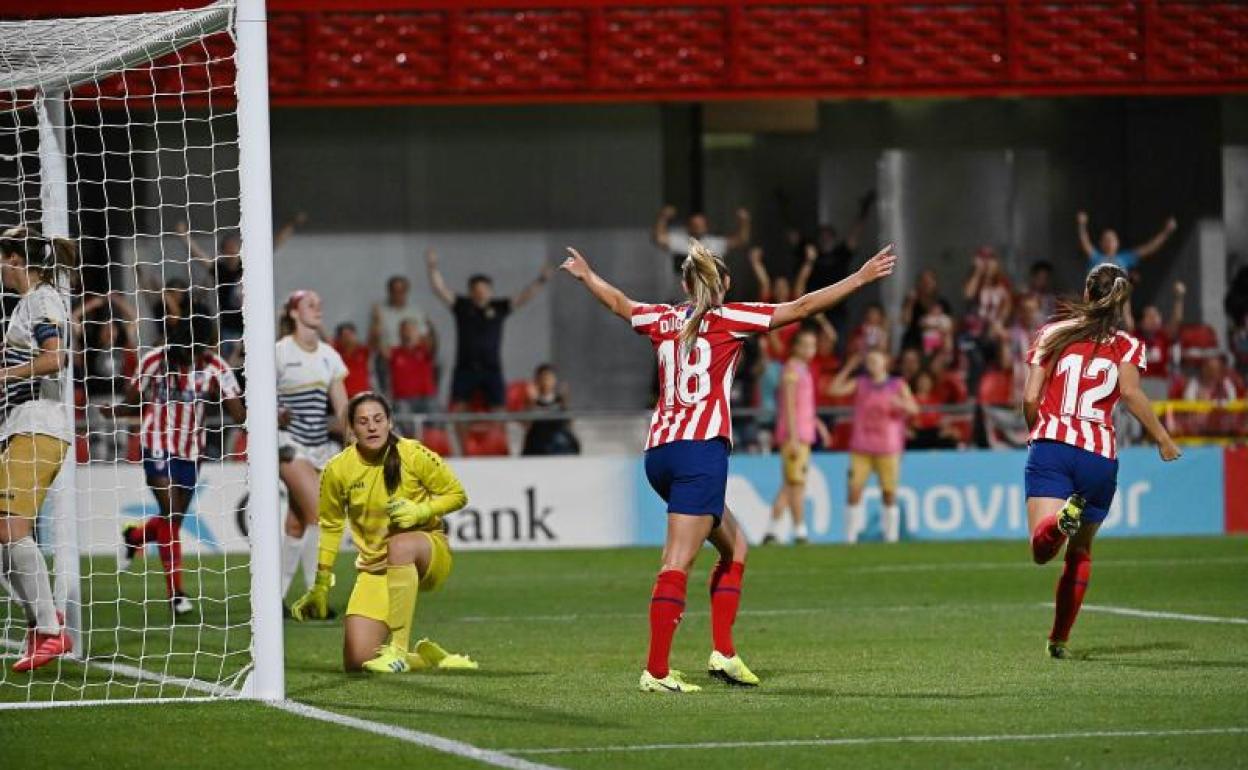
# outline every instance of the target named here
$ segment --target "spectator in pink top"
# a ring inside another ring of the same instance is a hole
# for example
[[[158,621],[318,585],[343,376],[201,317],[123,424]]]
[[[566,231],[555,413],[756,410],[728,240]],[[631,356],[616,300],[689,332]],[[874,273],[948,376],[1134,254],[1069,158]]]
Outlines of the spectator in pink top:
[[[905,381],[889,374],[889,360],[886,354],[874,350],[866,356],[866,375],[851,378],[860,360],[856,355],[838,375],[832,386],[834,395],[843,397],[853,395],[853,428],[850,441],[850,470],[846,519],[846,537],[848,542],[856,542],[858,535],[865,527],[865,514],[862,498],[865,485],[873,472],[878,478],[882,494],[881,528],[885,542],[896,542],[900,535],[900,516],[896,501],[901,455],[904,449],[907,420],[920,412],[919,406]]]
[[[813,328],[803,327],[792,339],[790,356],[784,368],[777,396],[776,443],[781,449],[783,482],[773,503],[772,516],[763,540],[764,545],[775,542],[786,508],[792,517],[794,543],[801,544],[809,540],[804,515],[804,501],[811,450],[817,435],[828,442],[827,430],[816,415],[815,379],[811,364],[818,351],[817,334]]]

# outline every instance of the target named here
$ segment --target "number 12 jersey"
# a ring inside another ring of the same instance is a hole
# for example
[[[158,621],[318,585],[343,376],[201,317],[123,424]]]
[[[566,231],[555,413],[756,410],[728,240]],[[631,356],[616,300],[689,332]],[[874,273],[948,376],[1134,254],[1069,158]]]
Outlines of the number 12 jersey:
[[[703,317],[697,337],[688,346],[681,341],[680,333],[692,311],[691,305],[638,305],[632,310],[631,325],[637,333],[649,337],[656,351],[659,369],[659,396],[649,428],[646,450],[679,440],[709,440],[719,438],[732,442],[730,398],[733,381],[745,338],[768,331],[777,305],[735,302],[713,308]]]
[[[1140,340],[1120,330],[1111,338],[1098,343],[1090,340],[1075,342],[1056,354],[1056,363],[1040,355],[1040,342],[1065,321],[1042,327],[1027,358],[1030,364],[1048,367],[1053,363],[1051,373],[1044,386],[1038,420],[1030,435],[1031,440],[1051,440],[1069,444],[1110,459],[1116,459],[1116,444],[1112,413],[1120,395],[1118,384],[1120,364],[1126,363],[1142,370],[1146,368],[1145,346]]]

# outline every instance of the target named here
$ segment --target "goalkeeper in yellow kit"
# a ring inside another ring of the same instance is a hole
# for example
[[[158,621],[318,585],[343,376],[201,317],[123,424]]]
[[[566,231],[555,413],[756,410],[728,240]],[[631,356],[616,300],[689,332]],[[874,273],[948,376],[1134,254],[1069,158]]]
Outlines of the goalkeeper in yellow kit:
[[[348,404],[346,416],[357,441],[332,458],[322,471],[319,504],[320,535],[318,569],[314,586],[291,607],[295,620],[324,619],[328,613],[328,596],[344,527],[349,521],[352,538],[358,551],[356,580],[344,618],[344,667],[348,672],[401,673],[417,667],[473,668],[477,665],[463,655],[449,655],[430,640],[422,640],[409,652],[410,629],[419,592],[436,589],[450,574],[452,558],[442,521],[443,517],[464,507],[468,500],[461,484],[441,457],[417,441],[401,438],[393,432],[390,404],[383,396],[368,392],[356,395]]]

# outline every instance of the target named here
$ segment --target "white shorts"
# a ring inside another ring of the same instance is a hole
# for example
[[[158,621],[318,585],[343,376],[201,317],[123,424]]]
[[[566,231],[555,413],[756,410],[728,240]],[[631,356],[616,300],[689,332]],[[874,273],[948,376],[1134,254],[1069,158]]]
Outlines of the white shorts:
[[[341,451],[341,446],[336,442],[331,440],[316,446],[308,446],[300,443],[289,433],[285,431],[279,431],[279,449],[293,449],[293,459],[302,459],[310,463],[318,471],[322,470],[329,460]]]

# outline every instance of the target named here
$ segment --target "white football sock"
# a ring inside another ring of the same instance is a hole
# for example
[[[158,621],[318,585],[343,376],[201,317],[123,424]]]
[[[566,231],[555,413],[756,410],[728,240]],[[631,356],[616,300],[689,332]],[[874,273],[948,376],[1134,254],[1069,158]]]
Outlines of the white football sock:
[[[808,534],[807,527],[804,521],[797,523],[794,532],[794,537],[802,539],[808,539]]]
[[[304,541],[303,537],[293,537],[284,533],[282,548],[282,584],[282,596],[283,600],[288,593],[295,574],[299,567],[302,546]]]
[[[305,579],[305,590],[311,588],[315,582],[318,565],[319,535],[320,529],[318,524],[313,524],[305,527],[305,534],[302,542],[301,563],[303,575]]]
[[[33,626],[33,611],[8,580],[7,575],[7,559],[3,554],[2,546],[0,548],[0,591],[12,598],[21,608],[28,626]]]
[[[860,502],[861,503],[848,505],[846,509],[846,541],[849,543],[856,543],[859,535],[865,526],[865,519],[864,504]]]
[[[32,616],[38,633],[50,635],[59,633],[61,629],[53,599],[53,595],[46,563],[33,538],[28,536],[2,546],[5,569],[14,592],[28,614],[28,623]]]
[[[895,543],[899,541],[900,529],[900,518],[899,509],[897,504],[883,506],[881,514],[881,527],[884,541],[890,543]]]

